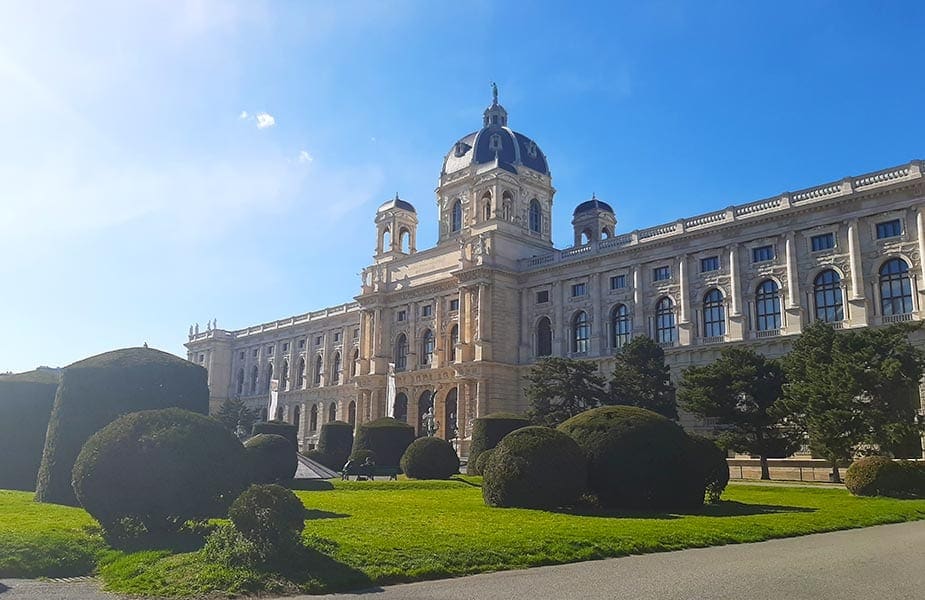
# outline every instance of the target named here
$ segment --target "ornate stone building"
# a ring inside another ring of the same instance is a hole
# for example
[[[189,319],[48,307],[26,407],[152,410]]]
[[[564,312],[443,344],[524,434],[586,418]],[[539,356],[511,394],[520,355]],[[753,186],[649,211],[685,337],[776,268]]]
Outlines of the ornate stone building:
[[[632,336],[650,335],[664,347],[675,378],[685,366],[713,361],[724,344],[749,343],[771,357],[785,353],[801,330],[816,319],[842,329],[922,319],[925,288],[925,179],[920,161],[618,235],[614,210],[595,197],[576,206],[573,218],[575,246],[558,251],[550,241],[554,189],[546,157],[532,139],[509,128],[507,111],[495,100],[484,112],[483,128],[454,142],[443,162],[436,194],[439,211],[439,240],[433,248],[416,248],[417,215],[413,206],[398,197],[383,204],[375,214],[376,242],[373,263],[363,270],[360,294],[350,303],[232,331],[213,327],[189,332],[188,357],[208,369],[213,405],[236,395],[265,412],[270,380],[278,380],[281,418],[298,423],[305,448],[314,444],[322,422],[336,418],[357,423],[385,416],[389,365],[394,364],[396,393],[395,415],[421,428],[421,416],[432,406],[440,424],[439,435],[458,440],[465,454],[472,418],[492,412],[525,410],[524,375],[540,356],[565,356],[598,361],[607,374],[614,353]]]

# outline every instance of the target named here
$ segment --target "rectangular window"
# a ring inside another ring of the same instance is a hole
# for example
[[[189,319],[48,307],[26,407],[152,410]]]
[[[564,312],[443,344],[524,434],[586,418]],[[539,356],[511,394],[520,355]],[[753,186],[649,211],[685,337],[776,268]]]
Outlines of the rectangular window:
[[[274,347],[272,346],[268,346],[267,351],[268,356],[272,356],[273,355]]]
[[[550,291],[546,290],[536,292],[536,304],[549,303],[549,292]]]
[[[335,332],[334,335],[334,341],[335,343],[340,342],[340,338],[341,336],[340,332]]]
[[[397,321],[401,322],[406,320],[407,315],[405,310],[399,310],[397,314]]]
[[[306,341],[305,339],[301,339],[303,340],[299,340],[299,347],[300,349],[304,349]]]
[[[315,344],[316,346],[320,346],[322,344],[323,336],[316,336],[315,340]]]
[[[901,222],[898,218],[893,220],[879,223],[876,226],[876,235],[877,239],[881,239],[900,236],[902,233],[902,227]]]
[[[200,354],[199,357],[199,362],[200,364],[204,363],[205,354]]]
[[[835,247],[835,238],[833,233],[828,233],[824,234],[816,235],[810,238],[811,244],[811,250],[814,252],[831,249]]]
[[[574,297],[584,296],[586,293],[586,283],[576,283],[571,286],[571,296]]]
[[[767,245],[765,246],[757,247],[752,249],[752,262],[756,263],[770,261],[775,258],[774,249],[773,245]]]
[[[616,275],[610,277],[610,289],[612,290],[621,289],[626,287],[626,279],[625,275]]]
[[[359,339],[360,332],[359,328],[355,328],[353,331],[353,339],[355,340]]]
[[[432,305],[428,304],[426,305],[422,305],[421,308],[421,316],[424,317],[430,317],[432,314]]]
[[[458,298],[456,299],[451,299],[449,303],[449,310],[452,311],[458,311],[459,309],[459,302]]]
[[[707,272],[718,271],[720,267],[719,258],[718,256],[710,256],[712,257],[701,258],[701,272],[703,273]]]
[[[242,360],[246,359],[245,358],[245,352],[243,351],[241,351],[239,357]]]
[[[671,278],[670,266],[661,266],[653,269],[653,281],[658,281],[667,280]]]
[[[258,355],[258,351],[260,351],[256,348],[254,349],[253,350],[253,357],[257,357]]]

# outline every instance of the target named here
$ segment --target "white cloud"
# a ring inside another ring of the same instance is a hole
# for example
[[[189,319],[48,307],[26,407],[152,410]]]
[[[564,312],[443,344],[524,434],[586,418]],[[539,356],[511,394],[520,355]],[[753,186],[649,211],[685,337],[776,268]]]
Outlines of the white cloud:
[[[256,114],[256,118],[257,124],[258,129],[264,129],[275,126],[276,121],[274,117],[266,112]]]
[[[246,110],[242,110],[239,116],[240,121],[241,120],[245,120],[248,119],[249,115],[247,111]]]
[[[314,161],[314,157],[305,150],[300,150],[298,157],[298,161],[301,163],[310,163]]]

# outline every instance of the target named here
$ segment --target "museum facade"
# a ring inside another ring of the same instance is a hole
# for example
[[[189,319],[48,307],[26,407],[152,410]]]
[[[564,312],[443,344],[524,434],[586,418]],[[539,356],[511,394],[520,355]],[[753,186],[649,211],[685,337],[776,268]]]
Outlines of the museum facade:
[[[615,353],[633,336],[649,335],[664,348],[676,382],[685,366],[709,363],[727,344],[746,344],[771,357],[786,353],[801,330],[818,319],[842,329],[922,320],[925,288],[925,182],[921,160],[636,231],[619,233],[613,208],[594,196],[573,210],[574,246],[556,250],[550,237],[554,188],[545,155],[532,139],[509,128],[507,111],[495,99],[483,114],[483,128],[456,141],[445,156],[437,190],[439,239],[433,248],[416,248],[417,216],[413,205],[397,197],[382,204],[375,214],[376,247],[372,264],[362,271],[359,294],[352,302],[236,330],[192,328],[187,343],[188,359],[207,368],[213,409],[227,398],[238,397],[265,414],[270,387],[278,388],[278,417],[299,424],[302,447],[314,447],[322,422],[337,419],[357,424],[386,415],[390,377],[395,389],[393,415],[421,428],[421,417],[433,407],[441,437],[455,440],[465,455],[473,418],[496,411],[525,411],[525,375],[540,357],[555,356],[594,360],[609,374]],[[691,428],[710,426],[684,416],[681,423]]]

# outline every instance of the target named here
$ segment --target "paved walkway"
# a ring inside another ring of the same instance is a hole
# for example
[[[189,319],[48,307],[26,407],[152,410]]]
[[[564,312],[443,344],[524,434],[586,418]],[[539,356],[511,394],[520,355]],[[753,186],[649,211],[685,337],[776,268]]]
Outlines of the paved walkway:
[[[921,521],[757,543],[653,554],[523,570],[484,574],[461,578],[378,588],[349,594],[297,597],[303,600],[344,600],[364,597],[373,600],[556,600],[578,598],[585,600],[610,600],[617,598],[644,600],[865,600],[883,598],[893,600],[922,600],[925,592],[925,521]],[[0,600],[113,600],[115,596],[104,594],[91,582],[61,583],[26,580],[3,580],[0,584]]]

